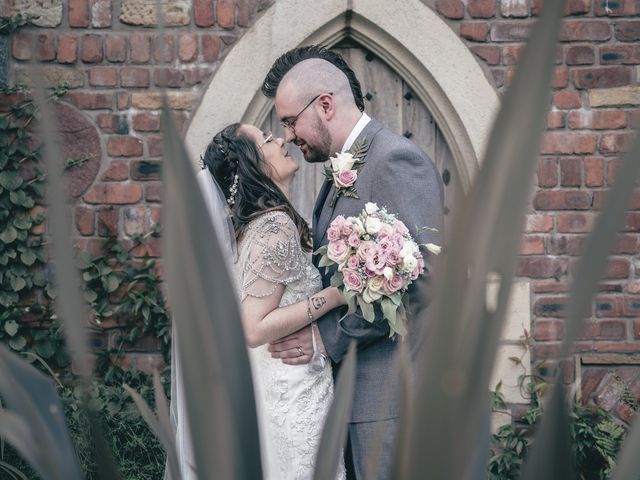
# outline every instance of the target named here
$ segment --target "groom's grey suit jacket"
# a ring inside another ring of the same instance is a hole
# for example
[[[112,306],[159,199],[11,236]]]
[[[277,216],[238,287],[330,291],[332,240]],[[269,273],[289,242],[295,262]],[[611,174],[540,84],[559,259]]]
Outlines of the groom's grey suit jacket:
[[[443,188],[440,174],[428,156],[409,140],[390,131],[372,118],[358,138],[364,138],[369,147],[364,164],[359,172],[355,186],[359,199],[340,196],[334,206],[329,206],[335,189],[331,182],[325,182],[316,201],[313,219],[313,242],[314,251],[327,242],[326,234],[328,226],[337,215],[356,216],[364,209],[365,203],[374,202],[380,207],[386,207],[388,212],[396,214],[406,224],[415,240],[421,244],[429,242],[441,244],[443,205]],[[326,351],[334,363],[334,375],[338,370],[341,362],[345,356],[351,339],[356,339],[358,346],[356,381],[351,423],[357,423],[383,420],[398,417],[400,412],[400,386],[398,376],[392,372],[392,359],[399,343],[389,338],[389,328],[377,308],[374,323],[367,322],[361,315],[359,310],[339,321],[346,310],[336,309],[318,320],[318,325]],[[415,350],[415,339],[421,329],[414,318],[409,317],[408,334],[409,346]],[[422,288],[414,282],[410,291],[413,311],[419,311],[423,306],[415,291]],[[329,285],[333,270],[327,271],[320,267],[324,287]],[[438,232],[426,231],[418,234],[417,229],[424,227],[438,228]],[[422,249],[428,264],[430,259],[427,252]],[[313,263],[317,265],[319,258],[315,254]]]

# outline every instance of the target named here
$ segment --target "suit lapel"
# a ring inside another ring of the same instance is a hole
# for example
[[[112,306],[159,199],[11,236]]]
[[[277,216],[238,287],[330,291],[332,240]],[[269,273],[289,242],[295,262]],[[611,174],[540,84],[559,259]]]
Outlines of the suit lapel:
[[[330,185],[323,200],[322,206],[319,211],[316,226],[316,232],[314,232],[314,238],[319,238],[317,243],[319,247],[325,239],[327,230],[333,216],[335,210],[342,197],[338,197],[332,208],[330,202],[335,192],[335,187],[332,182],[325,182]],[[382,127],[376,120],[372,118],[357,138],[356,142],[366,136],[366,140],[369,145],[373,138]],[[355,184],[357,190],[358,179]],[[366,162],[365,165],[361,168],[366,168]],[[366,160],[368,153],[364,158]],[[319,196],[318,201],[322,198]],[[316,208],[319,206],[316,203]],[[323,191],[325,186],[324,184]]]
[[[332,186],[332,182],[328,181],[323,182],[323,183],[315,204],[313,212],[313,229],[314,251],[317,247],[323,235],[319,234],[320,230],[318,229],[319,219],[327,198],[327,196]]]

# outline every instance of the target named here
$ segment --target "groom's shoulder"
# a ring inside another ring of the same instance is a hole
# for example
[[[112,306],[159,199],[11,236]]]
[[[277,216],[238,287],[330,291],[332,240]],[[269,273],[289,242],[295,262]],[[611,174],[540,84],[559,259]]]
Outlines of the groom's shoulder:
[[[413,142],[407,138],[392,131],[382,124],[373,138],[370,148],[373,152],[379,154],[383,159],[402,158],[428,164],[433,163],[431,158]]]

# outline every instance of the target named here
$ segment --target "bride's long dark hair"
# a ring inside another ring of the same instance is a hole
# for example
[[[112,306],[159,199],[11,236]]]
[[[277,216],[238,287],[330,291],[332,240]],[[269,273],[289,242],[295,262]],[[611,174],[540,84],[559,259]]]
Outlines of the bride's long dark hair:
[[[233,204],[229,205],[236,233],[236,237],[239,242],[245,233],[248,223],[260,214],[275,210],[285,211],[291,218],[299,231],[301,247],[306,251],[310,251],[312,246],[308,224],[293,207],[282,191],[268,175],[270,167],[264,160],[261,151],[252,139],[240,131],[241,123],[235,123],[226,127],[213,137],[202,158],[204,166],[211,172],[227,199],[233,197]],[[232,189],[236,175],[238,176],[237,191],[232,196]]]

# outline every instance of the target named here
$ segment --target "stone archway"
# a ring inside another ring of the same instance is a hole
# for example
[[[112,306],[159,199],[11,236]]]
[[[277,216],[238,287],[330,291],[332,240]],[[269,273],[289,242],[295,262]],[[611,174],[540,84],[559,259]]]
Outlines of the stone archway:
[[[302,44],[318,43],[331,46],[347,37],[352,37],[388,63],[406,80],[440,125],[459,172],[464,190],[469,186],[484,152],[495,113],[499,106],[499,98],[470,51],[445,22],[419,0],[324,0],[311,6],[304,0],[277,0],[243,36],[225,58],[206,90],[200,106],[192,118],[186,136],[187,148],[195,164],[213,134],[229,123],[240,120],[260,125],[265,120],[273,103],[261,95],[260,90],[263,78],[274,60],[283,52]]]

